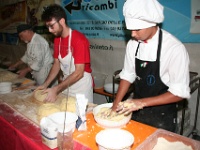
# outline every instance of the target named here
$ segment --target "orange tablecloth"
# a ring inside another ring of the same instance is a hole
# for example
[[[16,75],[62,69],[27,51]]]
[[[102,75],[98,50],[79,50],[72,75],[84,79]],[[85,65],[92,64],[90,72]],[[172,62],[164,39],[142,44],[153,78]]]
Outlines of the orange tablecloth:
[[[74,139],[79,143],[80,143],[84,145],[92,150],[98,150],[98,147],[95,141],[95,137],[98,132],[104,129],[95,122],[94,118],[92,113],[88,114],[87,115],[87,131],[79,131],[75,130],[74,135]],[[134,149],[140,144],[150,135],[157,129],[155,128],[141,123],[131,120],[126,126],[122,128],[132,133],[135,139],[134,138],[134,143],[131,148],[132,150]]]
[[[50,150],[50,148],[43,144],[41,138],[40,128],[32,122],[17,112],[16,112],[9,106],[4,103],[0,103],[0,149],[7,150],[15,149],[16,150]],[[87,131],[79,131],[75,130],[73,137],[74,137],[74,144],[75,150],[82,150],[80,149],[89,150],[98,150],[98,147],[95,141],[95,137],[98,132],[104,129],[105,128],[100,127],[95,121],[92,113],[88,114],[87,115]],[[135,140],[132,149],[134,149],[156,130],[156,128],[151,127],[131,120],[123,129],[130,131],[134,136]]]

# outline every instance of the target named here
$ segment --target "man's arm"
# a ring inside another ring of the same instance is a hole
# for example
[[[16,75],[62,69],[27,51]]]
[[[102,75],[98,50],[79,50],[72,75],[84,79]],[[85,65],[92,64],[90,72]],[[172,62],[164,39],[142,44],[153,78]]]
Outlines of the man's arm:
[[[84,64],[76,64],[75,67],[75,71],[71,74],[62,82],[57,86],[57,92],[59,93],[66,89],[68,87],[72,85],[82,78],[84,74],[84,70],[85,66]]]
[[[26,64],[21,60],[20,60],[14,64],[10,66],[9,65],[9,69],[16,69],[19,65]]]
[[[183,99],[183,98],[173,95],[171,92],[167,92],[163,94],[157,96],[151,97],[141,99],[139,100],[146,105],[144,105],[145,107],[154,106],[163,105],[172,103],[177,102]]]
[[[121,79],[120,82],[116,97],[113,103],[112,109],[115,110],[116,109],[119,102],[121,102],[121,101],[127,92],[131,84],[131,83],[125,80]]]
[[[60,68],[60,63],[58,59],[54,59],[54,62],[52,67],[47,78],[43,84],[42,86],[46,88],[47,88],[56,77],[58,75]]]
[[[85,66],[84,64],[76,64],[75,67],[75,71],[71,74],[62,82],[56,86],[53,87],[46,90],[44,91],[48,93],[48,95],[45,100],[46,101],[50,102],[54,102],[56,100],[56,96],[61,92],[70,86],[77,82],[82,78],[84,74],[84,70]]]
[[[146,98],[129,100],[125,101],[124,102],[119,104],[116,110],[117,111],[120,113],[123,113],[128,114],[133,111],[137,111],[137,110],[145,108],[143,107],[148,107],[162,105],[178,102],[182,100],[183,98],[173,95],[171,92],[166,92],[166,93],[156,96]]]
[[[17,77],[21,78],[25,77],[27,73],[32,71],[32,70],[29,66],[25,68],[18,71],[17,70],[17,74],[19,74],[19,76]]]

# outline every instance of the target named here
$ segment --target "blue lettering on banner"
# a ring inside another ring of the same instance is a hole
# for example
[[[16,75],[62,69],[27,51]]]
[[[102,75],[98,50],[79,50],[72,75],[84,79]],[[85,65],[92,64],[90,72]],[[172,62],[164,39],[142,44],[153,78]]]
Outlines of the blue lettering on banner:
[[[68,25],[72,27],[74,29],[78,30],[83,33],[89,38],[95,39],[95,38],[120,40],[124,40],[126,36],[127,31],[125,25],[124,18],[122,12],[122,7],[125,1],[121,0],[109,0],[105,1],[101,0],[63,0],[61,4],[65,10],[67,15],[67,19]]]

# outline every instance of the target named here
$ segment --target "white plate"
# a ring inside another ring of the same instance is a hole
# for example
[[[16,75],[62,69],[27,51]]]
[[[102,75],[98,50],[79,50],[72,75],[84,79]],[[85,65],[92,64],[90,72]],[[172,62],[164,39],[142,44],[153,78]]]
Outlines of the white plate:
[[[129,147],[133,144],[134,140],[134,136],[128,131],[121,129],[107,129],[100,131],[96,136],[96,142],[98,143],[99,147],[99,149],[105,150],[109,149],[110,150],[127,150],[131,148]]]
[[[104,85],[104,90],[109,93],[113,93],[113,83],[108,83]],[[119,85],[120,84],[115,84],[115,91],[114,92],[116,93],[118,89]]]
[[[0,94],[10,93],[12,90],[12,82],[0,82]]]

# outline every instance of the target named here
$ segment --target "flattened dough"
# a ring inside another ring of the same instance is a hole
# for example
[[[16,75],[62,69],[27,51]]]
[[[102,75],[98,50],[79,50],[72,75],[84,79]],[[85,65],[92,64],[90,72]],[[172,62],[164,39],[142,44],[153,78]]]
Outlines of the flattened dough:
[[[47,96],[47,93],[43,94],[40,94],[44,91],[42,90],[36,90],[34,93],[34,98],[39,101],[42,102],[44,101]]]
[[[66,98],[62,99],[60,106],[60,110],[62,111],[66,111],[66,110],[70,112],[76,113],[76,99],[73,97],[69,97],[68,100]]]
[[[38,109],[37,115],[39,123],[42,118],[47,116],[56,112],[60,112],[60,110],[59,105],[52,103],[48,103],[41,105]]]
[[[37,114],[37,118],[39,122],[40,122],[40,121],[42,118],[47,116],[56,112],[66,111],[76,113],[76,99],[73,97],[69,97],[68,100],[68,102],[66,98],[62,98],[61,102],[60,104],[52,103],[43,103],[38,109]],[[66,107],[67,106],[67,110]],[[67,105],[66,104],[67,102]]]

